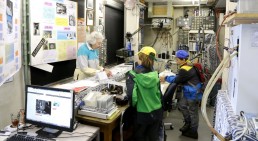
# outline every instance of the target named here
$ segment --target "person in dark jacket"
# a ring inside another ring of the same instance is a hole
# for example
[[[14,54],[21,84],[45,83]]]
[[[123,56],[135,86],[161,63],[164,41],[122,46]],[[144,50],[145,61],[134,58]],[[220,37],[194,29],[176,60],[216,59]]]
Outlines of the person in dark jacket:
[[[196,71],[193,67],[193,64],[188,60],[189,54],[184,50],[178,50],[176,53],[176,59],[177,63],[180,67],[178,74],[175,76],[164,76],[160,77],[160,81],[162,82],[166,81],[170,83],[174,83],[181,84],[183,87],[183,97],[179,102],[179,109],[182,113],[184,118],[185,125],[179,130],[181,131],[183,136],[186,136],[191,138],[198,139],[198,131],[197,133],[199,122],[199,116],[198,114],[199,102],[202,96],[202,94],[200,91],[202,85]]]
[[[134,107],[136,111],[135,118],[135,124],[134,141],[158,141],[159,139],[163,116],[162,104],[161,101],[162,96],[160,88],[160,83],[159,78],[157,72],[153,70],[154,61],[155,59],[156,51],[151,47],[146,46],[141,49],[138,54],[139,59],[138,62],[139,65],[135,67],[135,70],[129,72],[126,80],[127,94],[130,106]]]

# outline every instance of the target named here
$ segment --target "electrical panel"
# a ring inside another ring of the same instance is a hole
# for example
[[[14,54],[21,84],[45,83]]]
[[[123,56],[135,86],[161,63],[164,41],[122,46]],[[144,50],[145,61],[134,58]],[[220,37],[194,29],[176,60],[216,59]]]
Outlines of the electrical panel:
[[[258,77],[258,66],[256,62],[258,59],[258,25],[254,24],[242,24],[231,28],[231,32],[230,43],[230,48],[234,48],[238,46],[238,55],[233,58],[230,63],[228,79],[228,90],[229,96],[233,109],[238,115],[240,111],[244,111],[246,113],[258,113],[257,109],[258,105],[258,95],[257,91]]]
[[[172,19],[168,18],[153,18],[152,21],[152,28],[167,28],[167,29],[171,28],[172,24]]]
[[[193,18],[191,17],[185,18],[181,16],[182,17],[178,17],[176,20],[176,26],[181,27],[187,27],[185,26],[190,27],[191,27],[193,20]]]

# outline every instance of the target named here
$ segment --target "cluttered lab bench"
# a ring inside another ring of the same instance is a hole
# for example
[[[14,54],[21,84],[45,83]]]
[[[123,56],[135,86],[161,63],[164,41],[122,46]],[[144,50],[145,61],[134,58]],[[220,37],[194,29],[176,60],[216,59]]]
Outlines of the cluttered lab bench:
[[[9,138],[9,136],[15,135],[19,136],[23,136],[23,134],[26,138],[30,138],[32,141],[39,139],[37,140],[43,139],[46,141],[52,140],[59,141],[83,141],[81,140],[88,141],[100,141],[100,129],[101,128],[92,126],[81,124],[79,124],[76,129],[72,132],[63,131],[57,138],[48,139],[46,138],[37,137],[37,132],[40,128],[33,125],[30,125],[30,128],[28,128],[18,132],[15,131],[11,133],[11,132],[0,133],[0,141],[6,141],[7,139],[12,140],[14,140]]]
[[[112,141],[112,133],[113,129],[119,125],[120,118],[121,114],[129,105],[117,105],[114,100],[117,96],[122,99],[126,95],[125,92],[126,87],[125,86],[125,76],[128,71],[132,70],[133,66],[125,64],[120,64],[109,69],[113,75],[107,79],[101,74],[97,74],[96,76],[81,80],[71,82],[54,86],[55,87],[59,88],[72,89],[76,92],[75,97],[76,119],[80,122],[90,125],[99,127],[101,132],[104,134],[104,141]]]

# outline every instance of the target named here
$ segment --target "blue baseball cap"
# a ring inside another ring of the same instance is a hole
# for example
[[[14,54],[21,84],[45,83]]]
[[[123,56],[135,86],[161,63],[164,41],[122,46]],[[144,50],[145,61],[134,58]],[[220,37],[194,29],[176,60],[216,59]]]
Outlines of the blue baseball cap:
[[[179,58],[185,59],[189,57],[189,55],[187,51],[183,50],[178,50],[176,53],[176,57]]]

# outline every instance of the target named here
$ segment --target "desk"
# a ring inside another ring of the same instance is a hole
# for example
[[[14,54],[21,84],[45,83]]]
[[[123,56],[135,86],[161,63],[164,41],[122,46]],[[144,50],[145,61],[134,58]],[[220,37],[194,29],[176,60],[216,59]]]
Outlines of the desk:
[[[112,115],[110,119],[102,119],[86,116],[82,115],[78,115],[76,116],[77,120],[86,124],[88,124],[94,126],[100,127],[100,132],[103,132],[104,134],[104,141],[112,141],[112,133],[113,129],[119,125],[120,121],[119,119],[120,119],[122,111],[124,111],[127,107],[128,109],[128,105],[125,106],[119,107],[118,106],[118,111]]]
[[[58,138],[54,138],[58,141],[91,141],[96,138],[97,141],[100,141],[100,137],[99,134],[100,130],[99,127],[95,127],[87,125],[79,124],[77,128],[73,132],[69,132],[63,131],[61,135],[58,136]],[[28,129],[23,132],[27,132],[28,135],[34,136],[38,135],[35,132],[41,128],[36,128],[30,129]],[[1,135],[0,140],[1,141],[5,140],[8,136],[4,137],[2,136]],[[15,131],[14,133],[16,133]]]

